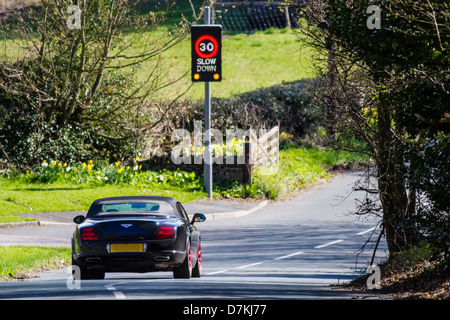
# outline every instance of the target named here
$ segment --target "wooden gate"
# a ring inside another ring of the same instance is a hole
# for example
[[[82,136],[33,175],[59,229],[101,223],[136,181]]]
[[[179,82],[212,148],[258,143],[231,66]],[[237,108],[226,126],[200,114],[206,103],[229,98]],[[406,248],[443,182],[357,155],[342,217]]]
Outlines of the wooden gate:
[[[255,168],[259,168],[262,175],[269,175],[276,174],[279,168],[279,125],[270,130],[264,129],[259,129],[259,139],[256,135],[255,130],[250,130],[250,144],[249,160],[248,164]]]

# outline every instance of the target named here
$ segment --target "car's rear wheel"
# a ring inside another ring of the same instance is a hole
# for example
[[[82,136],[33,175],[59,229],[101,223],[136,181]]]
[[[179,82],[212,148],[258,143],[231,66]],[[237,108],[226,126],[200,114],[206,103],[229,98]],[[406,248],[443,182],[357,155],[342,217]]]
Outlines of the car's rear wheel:
[[[201,249],[201,245],[199,241],[197,257],[197,262],[195,266],[192,271],[192,277],[197,277],[197,278],[201,277],[202,270],[202,266]]]
[[[179,266],[174,268],[173,271],[174,278],[191,278],[192,274],[192,261],[190,243],[188,243],[188,248],[186,257],[182,264]]]

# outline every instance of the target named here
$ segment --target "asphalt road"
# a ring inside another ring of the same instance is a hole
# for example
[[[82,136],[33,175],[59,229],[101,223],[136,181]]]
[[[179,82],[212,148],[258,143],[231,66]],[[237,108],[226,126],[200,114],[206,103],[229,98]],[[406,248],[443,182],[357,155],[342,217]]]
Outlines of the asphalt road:
[[[199,279],[175,280],[170,272],[135,274],[107,273],[105,280],[85,281],[76,284],[68,280],[69,276],[66,269],[47,272],[29,280],[12,282],[0,282],[0,299],[148,299],[232,299],[236,300],[247,299],[385,299],[385,296],[344,290],[333,285],[348,281],[365,272],[372,253],[370,244],[362,254],[360,250],[372,232],[378,233],[375,220],[360,220],[348,214],[355,206],[355,198],[361,197],[362,193],[349,193],[354,182],[358,177],[358,173],[349,173],[304,193],[293,200],[268,204],[247,215],[225,219],[210,219],[197,225],[202,234],[203,277]],[[36,243],[47,245],[69,246],[74,225],[54,221],[49,226],[8,228],[0,230],[0,245]],[[386,258],[386,244],[381,242],[375,263]],[[189,215],[198,207],[187,206]],[[249,210],[248,204],[242,204],[242,210]]]

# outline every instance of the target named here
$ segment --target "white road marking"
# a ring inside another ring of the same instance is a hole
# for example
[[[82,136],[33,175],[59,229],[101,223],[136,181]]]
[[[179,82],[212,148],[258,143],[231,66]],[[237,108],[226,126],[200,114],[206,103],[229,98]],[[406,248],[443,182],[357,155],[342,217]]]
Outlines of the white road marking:
[[[279,260],[291,257],[297,255],[303,254],[305,252],[297,252],[287,255],[276,258],[275,259],[275,260]]]
[[[359,236],[372,231],[376,229],[376,227],[374,227],[363,231],[356,234],[357,235]]]
[[[320,245],[314,247],[315,249],[322,248],[335,244],[345,241],[341,239],[333,241]],[[279,257],[273,259],[276,260],[280,260],[292,257],[298,255],[304,254],[304,252],[294,252],[294,253]],[[243,269],[258,265],[263,264],[263,262],[256,262],[258,263],[254,263],[237,267],[235,268],[238,269]],[[230,270],[228,269],[226,270],[221,270],[209,273],[206,275],[213,275],[227,272]],[[372,228],[359,233],[357,234],[360,235],[371,231],[375,229],[376,228]]]
[[[113,292],[113,293],[117,300],[118,299],[126,299],[126,298],[125,294],[121,291],[117,290],[115,287],[115,285],[124,283],[126,282],[117,282],[115,283],[109,284],[105,286],[106,289]]]
[[[258,265],[262,264],[262,262],[257,262],[259,263],[255,263],[241,266],[236,268],[237,269],[242,269]]]
[[[116,299],[122,299],[120,300],[126,299],[126,297],[123,293],[122,291],[113,291],[114,296],[115,294]]]
[[[105,286],[106,289],[112,291],[117,289],[111,284],[109,284]]]
[[[322,245],[319,245],[313,248],[316,248],[314,249],[321,248],[332,245],[338,243],[345,241],[343,240],[335,240],[337,241],[333,241]]]
[[[209,275],[219,274],[222,273],[227,272],[230,270],[222,270],[218,271],[206,274]]]

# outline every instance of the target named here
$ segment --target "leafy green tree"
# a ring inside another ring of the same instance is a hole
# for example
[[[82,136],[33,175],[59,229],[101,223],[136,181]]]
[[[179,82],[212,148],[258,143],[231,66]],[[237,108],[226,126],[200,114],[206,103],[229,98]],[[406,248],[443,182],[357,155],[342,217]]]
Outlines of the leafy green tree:
[[[328,49],[326,40],[332,38],[336,44],[334,53],[339,86],[337,95],[341,134],[348,129],[365,141],[376,165],[377,190],[366,188],[368,192],[377,192],[382,208],[382,220],[390,252],[400,251],[416,243],[426,235],[433,241],[440,252],[447,251],[450,243],[448,168],[450,164],[448,131],[450,122],[449,106],[450,68],[450,10],[448,2],[436,0],[418,1],[408,0],[386,1],[352,1],[330,0],[326,2],[314,1],[304,10],[311,25],[304,32],[325,57]],[[371,28],[369,22],[376,13],[367,9],[371,6],[379,9],[379,27]],[[327,77],[327,69],[322,72]]]
[[[175,45],[186,36],[186,24],[180,24],[178,30],[171,33],[154,32],[155,27],[160,23],[163,16],[152,11],[145,15],[135,9],[138,1],[114,0],[41,0],[37,6],[19,8],[15,14],[1,24],[0,30],[7,46],[15,48],[21,53],[20,57],[11,57],[12,50],[2,50],[0,62],[0,142],[4,157],[9,161],[21,165],[29,165],[40,161],[45,158],[65,161],[86,158],[93,148],[109,150],[124,157],[138,152],[141,134],[159,120],[145,114],[151,111],[149,104],[154,93],[163,85],[161,78],[165,70],[161,70],[158,60],[162,52]],[[150,59],[154,61],[152,69],[148,70],[148,78],[138,83],[133,79],[134,72]]]

